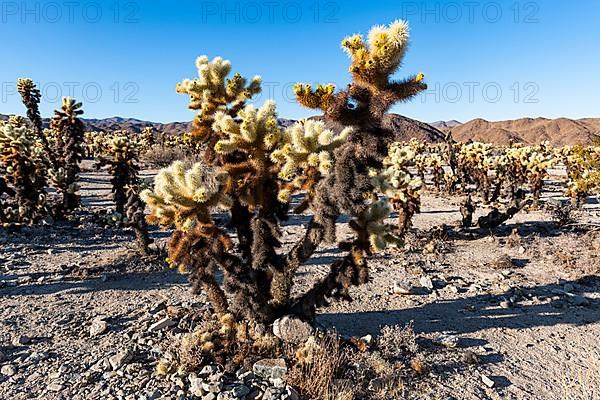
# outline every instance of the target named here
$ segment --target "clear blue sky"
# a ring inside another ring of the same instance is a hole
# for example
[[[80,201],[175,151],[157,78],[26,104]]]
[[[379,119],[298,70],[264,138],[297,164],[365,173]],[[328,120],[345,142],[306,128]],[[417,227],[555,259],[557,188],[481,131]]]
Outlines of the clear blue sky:
[[[407,19],[411,25],[412,43],[398,77],[419,72],[425,73],[431,92],[407,104],[398,105],[393,111],[424,121],[456,119],[463,121],[478,117],[495,120],[533,116],[581,118],[600,115],[600,23],[600,2],[596,0],[481,1],[288,1],[284,0],[246,1],[93,1],[59,2],[0,1],[0,35],[3,49],[0,53],[1,89],[0,113],[24,113],[12,83],[19,77],[28,76],[39,82],[45,95],[42,110],[45,117],[58,105],[60,95],[72,94],[83,100],[87,117],[124,116],[163,122],[190,120],[194,114],[187,109],[187,97],[175,93],[176,82],[196,75],[194,61],[198,55],[220,56],[231,60],[234,70],[248,76],[261,75],[268,86],[260,103],[270,94],[278,103],[280,117],[296,118],[315,114],[310,110],[303,109],[290,99],[290,85],[298,81],[346,84],[349,79],[347,69],[349,62],[339,45],[344,36],[354,33],[367,33],[371,25],[388,23],[398,18]]]

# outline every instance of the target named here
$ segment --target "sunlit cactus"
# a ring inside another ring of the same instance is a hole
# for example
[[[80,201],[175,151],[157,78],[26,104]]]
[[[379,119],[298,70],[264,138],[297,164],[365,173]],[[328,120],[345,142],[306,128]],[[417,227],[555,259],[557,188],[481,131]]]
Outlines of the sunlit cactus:
[[[196,291],[205,291],[216,313],[223,317],[230,315],[236,323],[246,320],[261,324],[270,324],[280,317],[291,314],[312,322],[317,308],[334,299],[349,299],[351,286],[367,283],[369,277],[368,256],[389,246],[402,243],[390,218],[394,201],[416,203],[421,181],[409,176],[407,183],[394,168],[405,170],[410,167],[395,159],[396,166],[383,164],[394,137],[392,130],[383,128],[382,118],[395,103],[407,100],[426,88],[421,73],[401,82],[390,77],[399,67],[408,42],[408,31],[405,24],[398,22],[385,29],[375,28],[371,33],[364,56],[353,57],[352,82],[346,90],[339,91],[332,85],[317,85],[315,90],[299,83],[294,89],[301,104],[323,110],[325,121],[306,120],[285,129],[279,126],[274,102],[268,101],[259,107],[244,104],[260,90],[260,78],[255,78],[249,83],[238,74],[227,80],[231,68],[229,62],[216,58],[211,62],[204,56],[197,60],[199,78],[179,83],[176,91],[190,95],[190,109],[198,111],[192,132],[181,139],[183,146],[191,145],[194,140],[203,144],[203,162],[186,169],[179,161],[158,173],[153,189],[142,192],[141,196],[151,209],[148,222],[176,228],[168,243],[169,263],[188,273]],[[309,290],[296,295],[292,289],[297,269],[310,258],[322,241],[337,242],[345,254],[332,264],[329,272]],[[287,251],[281,249],[281,223],[289,215],[288,204],[293,194],[303,199],[297,211],[311,210],[313,216],[304,236]],[[343,214],[349,215],[353,235],[346,241],[337,241],[335,233],[337,219]],[[229,218],[227,228],[221,226],[222,216],[213,219],[213,212],[222,207]],[[386,187],[374,177],[385,167],[390,169]],[[218,343],[207,339],[209,350],[221,351]],[[222,285],[216,278],[218,271],[223,273]],[[376,63],[366,69],[367,57]],[[236,329],[228,326],[226,334]]]
[[[129,186],[137,185],[138,175],[139,168],[136,163],[138,156],[138,145],[126,136],[117,136],[112,139],[109,144],[104,157],[101,157],[98,167],[108,165],[111,177],[112,190],[116,208],[116,212],[122,216],[125,212],[125,207],[127,200],[127,191]]]
[[[400,143],[395,143],[390,146],[388,156],[384,160],[384,168],[381,170],[372,170],[371,173],[373,185],[377,191],[388,197],[393,207],[398,213],[398,235],[404,235],[410,226],[411,220],[414,214],[420,211],[420,192],[423,184],[421,178],[413,176],[410,171],[410,167],[413,167],[417,158],[413,146]]]
[[[13,117],[4,123],[0,123],[0,165],[4,171],[5,176],[2,180],[2,192],[14,195],[14,201],[6,201],[2,203],[3,224],[30,224],[44,216],[47,212],[45,185],[46,168],[44,160],[44,152],[43,147],[36,133],[25,126],[22,118]]]
[[[232,200],[224,194],[223,187],[227,178],[227,174],[201,163],[196,163],[190,170],[185,170],[183,163],[178,161],[168,168],[161,170],[155,179],[154,190],[146,190],[141,193],[142,200],[147,203],[151,210],[148,220],[152,223],[158,223],[163,226],[169,226],[174,225],[177,230],[188,231],[198,224],[210,223],[211,219],[210,213],[216,206],[229,207]]]
[[[198,70],[198,77],[192,80],[187,79],[177,84],[177,93],[189,94],[190,100],[188,108],[199,111],[194,120],[192,135],[198,142],[203,142],[215,137],[212,130],[215,114],[220,111],[229,113],[233,117],[245,106],[245,102],[261,91],[261,78],[257,75],[249,82],[237,72],[232,78],[227,78],[231,71],[231,63],[227,60],[217,57],[211,61],[205,56],[201,56],[196,61],[196,66]]]
[[[79,117],[83,114],[82,103],[77,103],[75,99],[67,97],[62,99],[62,105],[61,110],[57,110],[51,122],[51,128],[56,136],[56,141],[54,150],[54,154],[57,158],[59,162],[56,164],[64,169],[64,173],[60,174],[56,173],[55,176],[61,176],[62,181],[56,182],[56,189],[62,196],[62,204],[59,211],[61,213],[67,213],[75,209],[79,204],[79,198],[76,192],[79,188],[77,182],[80,171],[80,163],[82,159],[84,151],[83,146],[85,126]]]
[[[565,193],[572,201],[573,205],[580,206],[584,203],[586,197],[592,194],[600,192],[600,146],[579,146],[567,147],[563,148],[561,157],[567,166],[567,170],[569,179]]]
[[[271,155],[272,160],[280,165],[279,177],[286,182],[279,192],[279,201],[288,202],[291,196],[300,190],[306,192],[306,196],[302,203],[294,211],[301,212],[307,208],[312,200],[316,184],[321,180],[322,176],[329,174],[333,164],[333,151],[346,142],[348,135],[353,131],[350,127],[343,129],[338,135],[326,128],[322,121],[308,120],[303,120],[286,129],[283,133],[280,145]]]

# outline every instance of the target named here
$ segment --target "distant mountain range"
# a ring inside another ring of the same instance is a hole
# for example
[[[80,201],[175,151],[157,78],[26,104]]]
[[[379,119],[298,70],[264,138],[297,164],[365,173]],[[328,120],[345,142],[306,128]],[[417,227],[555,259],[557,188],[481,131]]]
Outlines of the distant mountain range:
[[[566,118],[551,119],[543,118],[523,118],[515,120],[499,121],[493,122],[478,118],[465,123],[440,129],[445,132],[451,131],[455,140],[462,141],[473,140],[501,144],[506,144],[510,142],[519,142],[529,144],[538,144],[544,141],[548,141],[552,144],[557,146],[579,144],[589,144],[600,137],[600,118],[588,118],[575,120]]]
[[[600,118],[586,118],[577,120],[565,118],[552,119],[542,118],[523,118],[515,120],[499,121],[488,121],[480,118],[464,123],[455,120],[445,121],[437,121],[429,124],[396,114],[388,114],[384,120],[384,126],[393,130],[396,136],[396,140],[404,141],[414,137],[427,142],[437,142],[442,140],[447,132],[451,132],[455,140],[462,141],[474,140],[499,144],[506,144],[510,142],[520,142],[530,144],[537,144],[547,140],[554,145],[576,144],[580,143],[587,144],[592,143],[594,139],[600,137]],[[171,134],[178,134],[191,130],[191,122],[156,123],[132,118],[113,117],[102,119],[84,119],[87,131],[107,131],[124,130],[137,134],[147,127],[151,127],[157,132],[163,132]],[[288,126],[296,121],[282,118],[278,120],[281,126]],[[0,121],[9,117],[0,113]],[[329,126],[337,131],[340,126]],[[45,119],[44,124],[48,126],[49,120]]]

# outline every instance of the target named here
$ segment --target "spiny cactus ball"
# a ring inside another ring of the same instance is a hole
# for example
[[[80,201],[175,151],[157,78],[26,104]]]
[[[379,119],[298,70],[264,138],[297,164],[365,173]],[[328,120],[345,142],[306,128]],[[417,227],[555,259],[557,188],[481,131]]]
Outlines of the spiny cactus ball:
[[[175,225],[180,231],[186,231],[194,227],[197,222],[205,223],[209,221],[211,209],[217,206],[227,208],[231,206],[231,199],[223,193],[223,186],[228,175],[202,163],[197,163],[190,169],[186,171],[182,162],[176,161],[169,167],[160,171],[156,177],[153,191],[148,189],[140,194],[141,198],[151,209],[151,213],[148,218],[149,223],[158,223],[163,226]]]

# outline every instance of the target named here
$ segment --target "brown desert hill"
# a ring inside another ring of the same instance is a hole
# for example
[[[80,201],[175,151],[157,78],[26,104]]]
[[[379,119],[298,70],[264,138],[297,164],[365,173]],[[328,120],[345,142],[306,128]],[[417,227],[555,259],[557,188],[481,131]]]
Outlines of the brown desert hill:
[[[565,118],[552,119],[542,118],[523,118],[515,120],[499,121],[493,122],[478,118],[451,129],[454,138],[459,141],[466,141],[471,140],[501,144],[506,144],[510,142],[520,142],[528,144],[538,144],[544,141],[548,141],[553,145],[557,146],[579,144],[591,144],[600,132],[600,119],[591,118],[576,120]]]
[[[397,114],[386,114],[383,120],[384,127],[393,131],[394,132],[396,141],[409,141],[412,137],[424,142],[433,143],[444,141],[445,134],[438,129],[426,123],[422,122]],[[331,122],[327,122],[327,127],[338,133],[342,129],[341,125],[335,124]],[[310,117],[313,119],[323,120],[322,116]]]

